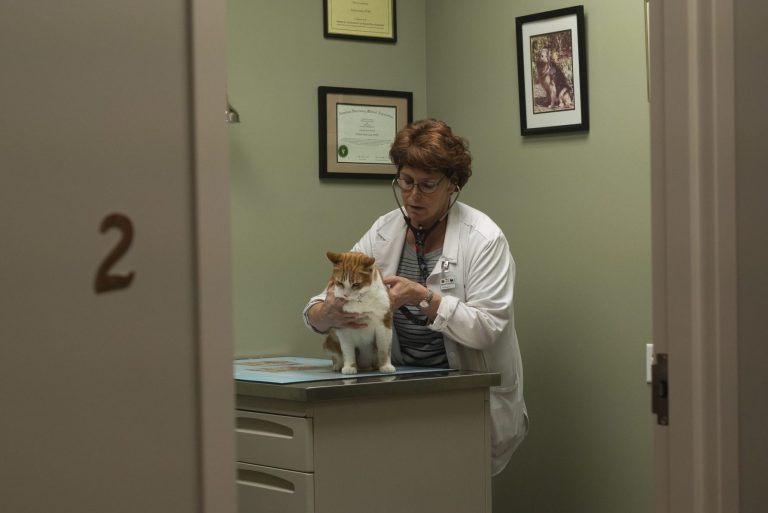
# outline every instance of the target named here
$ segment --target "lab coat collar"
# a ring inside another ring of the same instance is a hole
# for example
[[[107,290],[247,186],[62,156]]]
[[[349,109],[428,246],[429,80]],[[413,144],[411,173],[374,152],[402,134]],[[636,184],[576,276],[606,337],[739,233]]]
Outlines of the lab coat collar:
[[[393,221],[382,225],[377,231],[374,247],[373,255],[376,259],[384,276],[396,275],[399,262],[399,254],[405,243],[406,223],[399,211],[393,211],[397,216]]]
[[[457,261],[457,257],[459,245],[459,234],[463,216],[463,204],[457,201],[450,210],[446,219],[447,224],[442,254],[444,260],[454,263]]]
[[[379,246],[378,251],[374,249],[374,255],[387,255],[391,257],[385,259],[386,266],[381,269],[385,276],[396,274],[399,261],[399,253],[405,243],[407,226],[401,212],[396,210],[391,213],[394,217],[393,222],[385,223],[378,228],[375,244]],[[442,252],[443,260],[454,263],[456,262],[459,248],[459,237],[465,208],[462,203],[456,202],[450,210],[446,219],[447,225]],[[394,252],[398,253],[397,258],[393,258]]]

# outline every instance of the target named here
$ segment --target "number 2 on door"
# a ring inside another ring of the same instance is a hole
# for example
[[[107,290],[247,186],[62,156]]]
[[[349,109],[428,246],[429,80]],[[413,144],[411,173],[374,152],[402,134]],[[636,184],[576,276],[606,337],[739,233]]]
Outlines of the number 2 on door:
[[[127,288],[133,280],[134,276],[134,272],[132,271],[126,274],[111,274],[110,270],[117,262],[130,248],[133,238],[133,227],[132,223],[128,217],[122,214],[116,213],[111,213],[102,220],[100,227],[101,233],[104,233],[110,229],[114,228],[119,230],[122,235],[116,246],[110,252],[102,262],[98,269],[95,277],[94,286],[96,293],[100,293]]]

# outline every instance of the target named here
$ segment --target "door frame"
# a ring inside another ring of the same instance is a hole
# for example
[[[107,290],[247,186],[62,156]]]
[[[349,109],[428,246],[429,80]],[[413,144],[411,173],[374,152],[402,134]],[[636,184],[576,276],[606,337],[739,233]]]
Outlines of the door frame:
[[[200,511],[204,513],[233,513],[237,512],[234,436],[234,381],[232,372],[233,350],[231,271],[229,148],[225,115],[226,99],[226,2],[195,0],[190,2],[191,44],[191,77],[193,161],[193,190],[195,240],[197,259],[195,267],[197,289],[198,391],[200,446]]]
[[[738,379],[736,279],[735,108],[734,0],[689,0],[677,2],[650,1],[652,250],[653,254],[653,332],[655,352],[668,354],[669,376],[669,426],[654,426],[656,513],[734,513],[739,507],[738,446]]]

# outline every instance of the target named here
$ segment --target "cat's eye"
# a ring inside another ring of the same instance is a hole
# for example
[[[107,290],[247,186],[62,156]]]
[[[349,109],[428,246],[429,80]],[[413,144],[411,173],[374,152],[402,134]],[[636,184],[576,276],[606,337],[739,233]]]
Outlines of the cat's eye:
[[[361,288],[361,283],[353,283],[352,285],[352,289],[357,289]]]
[[[337,281],[336,280],[335,285],[339,287],[343,287],[344,285],[341,281]]]

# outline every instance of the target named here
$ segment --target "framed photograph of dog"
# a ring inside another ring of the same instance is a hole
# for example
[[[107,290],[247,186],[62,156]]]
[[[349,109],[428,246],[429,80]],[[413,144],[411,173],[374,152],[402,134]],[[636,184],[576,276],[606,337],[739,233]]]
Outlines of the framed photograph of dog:
[[[523,136],[535,134],[589,130],[589,119],[584,14],[583,6],[575,6],[516,18],[517,57],[521,130]]]

